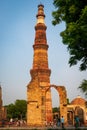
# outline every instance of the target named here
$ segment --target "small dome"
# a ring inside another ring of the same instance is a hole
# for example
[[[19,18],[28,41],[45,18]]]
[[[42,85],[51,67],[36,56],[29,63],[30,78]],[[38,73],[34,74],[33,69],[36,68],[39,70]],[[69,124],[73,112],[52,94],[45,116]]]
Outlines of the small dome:
[[[76,99],[75,97],[75,99],[71,101],[71,105],[85,105],[86,100],[84,99],[79,96],[78,95]]]

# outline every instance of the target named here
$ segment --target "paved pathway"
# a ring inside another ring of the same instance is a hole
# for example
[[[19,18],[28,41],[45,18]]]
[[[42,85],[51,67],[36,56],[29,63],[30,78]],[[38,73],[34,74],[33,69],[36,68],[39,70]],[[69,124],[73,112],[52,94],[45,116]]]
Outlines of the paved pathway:
[[[0,127],[0,130],[87,130],[87,127],[80,127],[76,129],[74,128],[76,127],[65,127],[65,129],[63,129],[60,127],[53,127],[55,128],[51,127]]]

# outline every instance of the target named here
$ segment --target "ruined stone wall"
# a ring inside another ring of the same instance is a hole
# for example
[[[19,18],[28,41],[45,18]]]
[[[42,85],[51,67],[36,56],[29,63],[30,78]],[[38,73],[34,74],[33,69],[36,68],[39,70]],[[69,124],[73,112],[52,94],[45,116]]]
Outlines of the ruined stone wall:
[[[33,79],[28,85],[27,88],[27,95],[28,99],[27,102],[28,100],[27,105],[28,103],[27,108],[27,124],[30,125],[38,125],[36,124],[41,125],[42,124],[41,111],[41,91],[39,85],[38,78]]]

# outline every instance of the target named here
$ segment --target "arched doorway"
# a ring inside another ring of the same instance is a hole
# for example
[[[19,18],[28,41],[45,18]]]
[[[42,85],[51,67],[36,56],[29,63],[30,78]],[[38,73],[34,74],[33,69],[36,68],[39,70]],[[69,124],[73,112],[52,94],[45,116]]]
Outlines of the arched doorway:
[[[74,123],[74,109],[72,108],[68,108],[67,111],[67,121],[68,125],[73,125]]]
[[[51,87],[51,91],[52,103],[52,108],[59,107],[60,102],[59,101],[59,94],[57,90],[53,87]]]
[[[52,105],[53,119],[54,126],[58,123],[58,119],[60,119],[60,115],[59,104],[59,94],[55,88],[53,87],[51,87],[51,93]]]
[[[75,116],[76,114],[79,118],[80,122],[80,124],[84,124],[84,112],[82,108],[78,106],[75,108]]]
[[[47,92],[49,88],[50,89],[52,87],[56,89],[59,95],[59,101],[60,113],[60,117],[63,116],[65,120],[65,123],[67,123],[67,95],[65,87],[63,86],[50,85],[48,89],[46,90]]]

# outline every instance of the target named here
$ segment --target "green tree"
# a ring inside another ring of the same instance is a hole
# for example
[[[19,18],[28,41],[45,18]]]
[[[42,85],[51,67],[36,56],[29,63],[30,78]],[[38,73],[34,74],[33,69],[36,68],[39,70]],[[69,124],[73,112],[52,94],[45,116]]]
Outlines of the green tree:
[[[27,104],[28,103],[24,100],[16,100],[15,105],[16,111],[17,109],[17,114],[19,118],[25,118],[26,116]]]
[[[69,99],[68,97],[67,100],[67,104],[70,104]]]
[[[7,117],[8,119],[13,118],[15,118],[15,105],[11,103],[11,105],[10,103],[7,107],[6,105],[7,111]]]
[[[53,113],[58,112],[59,112],[59,108],[55,107],[52,109]]]
[[[87,98],[87,80],[83,80],[83,81],[79,87],[80,90],[81,88],[81,90],[85,95]]]
[[[63,40],[63,44],[67,45],[68,50],[70,54],[69,63],[70,66],[76,65],[78,62],[79,60],[80,62],[80,67],[79,67],[81,71],[86,70],[87,68],[87,0],[54,0],[53,5],[54,3],[55,9],[56,10],[52,12],[53,19],[52,24],[55,25],[56,25],[63,21],[65,22],[66,26],[65,30],[59,34],[61,35]]]
[[[7,111],[7,117],[8,119],[13,118],[17,118],[21,119],[22,118],[26,118],[27,107],[27,103],[26,100],[16,100],[14,104],[12,104],[12,103],[7,106],[6,105]]]

